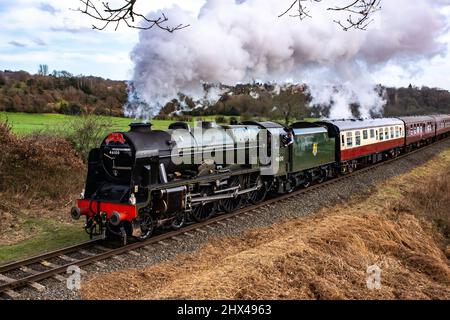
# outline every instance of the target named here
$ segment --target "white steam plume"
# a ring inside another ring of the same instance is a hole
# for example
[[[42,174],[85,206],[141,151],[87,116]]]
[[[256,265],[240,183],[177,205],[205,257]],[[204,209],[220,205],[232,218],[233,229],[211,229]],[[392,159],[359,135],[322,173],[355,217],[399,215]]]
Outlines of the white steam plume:
[[[345,33],[335,22],[337,13],[325,9],[343,1],[327,0],[310,6],[312,18],[301,21],[290,17],[278,18],[278,14],[284,11],[291,1],[261,0],[208,0],[196,17],[176,7],[165,11],[172,24],[190,24],[190,27],[172,34],[155,30],[141,31],[139,42],[130,55],[135,65],[133,78],[134,86],[151,107],[151,115],[156,114],[165,103],[178,96],[179,91],[200,101],[205,96],[202,83],[233,85],[239,82],[244,83],[257,79],[267,82],[285,83],[288,78],[297,83],[307,83],[315,102],[324,103],[331,100],[335,102],[332,117],[349,117],[348,103],[359,102],[362,107],[360,111],[363,116],[367,116],[371,110],[379,110],[384,103],[374,90],[374,85],[369,76],[371,71],[377,70],[388,62],[407,65],[421,59],[427,59],[444,52],[446,48],[438,39],[447,27],[440,10],[448,1],[431,2],[426,0],[384,0],[377,21],[368,27],[367,31],[351,30]],[[328,88],[344,88],[338,95]],[[139,117],[146,117],[137,110],[133,115]]]

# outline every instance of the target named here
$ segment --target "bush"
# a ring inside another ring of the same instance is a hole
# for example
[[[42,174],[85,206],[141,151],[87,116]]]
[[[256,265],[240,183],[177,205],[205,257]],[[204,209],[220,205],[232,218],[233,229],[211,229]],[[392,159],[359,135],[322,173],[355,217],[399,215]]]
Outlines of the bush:
[[[103,106],[99,106],[94,109],[94,114],[97,115],[109,115],[109,110]]]
[[[99,146],[105,137],[111,130],[112,124],[110,119],[99,116],[91,115],[85,115],[68,123],[69,133],[64,134],[65,138],[70,142],[74,149],[83,161],[87,161],[88,155],[91,149]]]
[[[28,203],[38,202],[42,205],[49,201],[67,200],[67,196],[81,189],[84,177],[84,166],[69,143],[63,139],[53,136],[37,134],[25,137],[19,137],[11,133],[11,128],[7,120],[0,120],[0,144],[3,150],[0,154],[0,192],[4,192],[11,196],[20,195],[20,203],[23,207]]]
[[[62,114],[71,115],[80,115],[82,112],[82,107],[79,105],[75,103],[68,103],[65,101],[61,101],[60,104],[59,112]]]
[[[152,119],[159,120],[170,120],[170,117],[168,115],[164,114],[160,114],[156,116]]]
[[[241,116],[241,121],[248,121],[253,120],[253,117],[249,114],[246,113]]]
[[[220,124],[224,124],[228,122],[227,121],[225,117],[223,116],[218,116],[215,118],[215,122]]]
[[[192,122],[193,119],[192,116],[186,115],[179,115],[175,117],[175,120],[185,122]]]

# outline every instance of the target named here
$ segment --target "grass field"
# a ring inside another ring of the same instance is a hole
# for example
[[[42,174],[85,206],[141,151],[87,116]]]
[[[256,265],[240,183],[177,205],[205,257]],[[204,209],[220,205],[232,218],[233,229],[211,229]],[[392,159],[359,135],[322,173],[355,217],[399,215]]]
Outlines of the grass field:
[[[80,116],[73,116],[58,114],[40,114],[22,113],[0,112],[0,120],[7,119],[11,126],[14,133],[20,135],[25,135],[38,132],[50,132],[65,126],[72,121],[76,120]],[[111,117],[102,117],[108,119],[111,123],[111,131],[127,131],[130,123],[140,121],[129,118]],[[174,120],[152,120],[153,129],[167,129],[170,124],[174,122]],[[202,117],[203,120],[214,121],[215,116],[209,117]],[[190,124],[193,125],[196,120],[194,117]]]
[[[38,132],[51,132],[62,128],[71,122],[76,120],[80,116],[73,116],[58,114],[40,114],[22,113],[0,112],[0,120],[7,119],[11,126],[14,133],[20,135],[26,135]],[[103,117],[111,121],[111,131],[127,131],[130,123],[138,121],[130,118],[110,117]],[[151,120],[154,129],[167,129],[170,124],[174,122],[174,120]],[[217,116],[209,116],[201,118],[204,120],[209,121],[214,121]],[[193,126],[196,120],[194,117],[190,124]],[[305,119],[305,121],[313,121],[316,119]],[[231,117],[224,117],[227,119]]]
[[[52,131],[66,125],[72,121],[76,120],[79,116],[73,116],[58,114],[40,114],[18,113],[0,112],[0,119],[7,119],[11,126],[13,132],[19,135],[26,135],[35,132],[45,132]],[[134,122],[134,120],[129,118],[109,117],[105,117],[112,123],[111,129],[114,131],[126,131],[130,123]],[[172,121],[153,120],[152,123],[155,129],[165,129]]]
[[[82,224],[72,224],[74,225],[65,224],[46,218],[30,218],[25,220],[21,227],[23,229],[35,233],[33,237],[18,242],[13,244],[0,246],[0,264],[21,259],[68,246],[77,244],[81,242],[89,240],[89,236],[82,230]]]

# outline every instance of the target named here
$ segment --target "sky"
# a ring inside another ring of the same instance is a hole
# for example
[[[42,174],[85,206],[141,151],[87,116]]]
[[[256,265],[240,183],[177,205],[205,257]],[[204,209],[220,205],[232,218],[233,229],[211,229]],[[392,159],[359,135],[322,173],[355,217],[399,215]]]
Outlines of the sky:
[[[118,80],[127,80],[132,77],[133,65],[129,55],[139,40],[139,31],[123,27],[116,31],[111,28],[104,31],[91,30],[92,20],[79,12],[73,11],[80,6],[79,0],[0,0],[0,70],[23,70],[33,73],[37,72],[39,64],[47,64],[50,70],[65,70],[75,74],[93,75]],[[378,83],[390,86],[405,86],[409,85],[439,87],[450,90],[450,54],[447,50],[447,53],[427,61],[418,62],[413,66],[402,66],[390,64],[374,73],[373,78]],[[159,9],[166,9],[176,5],[196,15],[206,0],[142,0],[137,2],[137,11],[145,13]],[[450,31],[442,37],[441,42],[450,43]],[[446,7],[443,11],[450,24],[450,8]],[[111,5],[122,2],[119,0],[110,0]]]

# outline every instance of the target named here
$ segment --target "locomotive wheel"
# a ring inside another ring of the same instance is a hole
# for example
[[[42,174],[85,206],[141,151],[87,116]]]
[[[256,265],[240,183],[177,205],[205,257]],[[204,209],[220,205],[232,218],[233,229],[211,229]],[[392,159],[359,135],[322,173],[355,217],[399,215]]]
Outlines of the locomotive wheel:
[[[320,184],[324,182],[326,180],[327,176],[327,171],[324,169],[323,168],[320,172],[320,176],[318,180],[316,181]]]
[[[212,216],[214,212],[215,206],[214,202],[209,202],[207,203],[200,203],[192,208],[191,217],[197,222],[202,222],[207,220]],[[207,196],[211,193],[209,189],[205,189],[201,191],[202,198]]]
[[[303,188],[309,188],[311,185],[311,181],[308,177],[307,179],[303,184]]]
[[[242,206],[243,198],[241,195],[237,195],[236,197],[222,200],[220,203],[220,207],[224,212],[228,213],[233,211],[241,207]],[[243,180],[240,176],[236,176],[231,178],[228,187],[235,187],[240,185],[241,187],[243,184]]]
[[[196,206],[192,208],[192,216],[196,222],[202,222],[208,220],[212,215],[214,211],[214,203],[204,203],[206,204],[201,204]]]
[[[294,178],[293,178],[289,180],[288,180],[285,185],[286,185],[286,189],[285,192],[287,193],[291,193],[295,190],[296,186],[296,182]]]
[[[312,178],[310,174],[308,172],[305,177],[305,179],[302,185],[304,189],[305,188],[309,188],[311,186],[312,182]]]
[[[148,239],[152,236],[154,229],[154,223],[153,219],[149,213],[144,213],[141,217],[140,221],[141,235],[137,238],[139,241],[143,241]]]
[[[259,186],[258,190],[249,193],[249,199],[251,203],[256,204],[261,203],[265,198],[267,194],[267,188],[265,184],[262,180],[260,176],[255,176],[251,178],[251,186]]]
[[[186,221],[186,215],[184,212],[180,212],[176,214],[175,218],[172,223],[171,226],[172,229],[174,230],[178,230],[182,228],[185,225]]]

